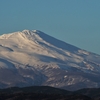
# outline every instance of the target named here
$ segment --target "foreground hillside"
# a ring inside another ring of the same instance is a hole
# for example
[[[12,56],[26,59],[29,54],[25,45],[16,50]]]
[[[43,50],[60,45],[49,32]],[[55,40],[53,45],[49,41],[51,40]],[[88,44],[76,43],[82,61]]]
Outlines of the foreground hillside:
[[[13,94],[4,94],[0,95],[0,100],[94,100],[89,97],[84,95],[73,95],[67,96],[65,95],[61,95],[57,94],[59,95],[55,94],[41,94],[35,93],[37,94],[33,93],[17,93]]]
[[[76,95],[74,92],[72,92],[64,90],[51,87],[45,86],[36,86],[32,87],[18,88],[16,87],[12,88],[2,89],[0,91],[0,100],[92,100],[92,98],[88,96],[81,94],[77,93]]]
[[[15,87],[3,89],[0,89],[0,100],[100,100],[100,88],[91,88],[83,89],[75,91],[69,91],[61,89],[51,87],[45,86],[34,86],[30,87],[25,87],[23,88]]]

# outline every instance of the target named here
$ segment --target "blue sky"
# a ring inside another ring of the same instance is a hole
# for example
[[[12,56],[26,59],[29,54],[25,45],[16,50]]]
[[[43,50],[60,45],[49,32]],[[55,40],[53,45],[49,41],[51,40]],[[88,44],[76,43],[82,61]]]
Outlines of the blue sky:
[[[33,30],[35,29],[40,30],[52,36],[64,41],[68,43],[76,46],[86,50],[91,51],[95,53],[100,54],[100,45],[99,41],[100,37],[100,0],[0,0],[0,34],[13,32],[17,31],[21,31],[25,29]]]

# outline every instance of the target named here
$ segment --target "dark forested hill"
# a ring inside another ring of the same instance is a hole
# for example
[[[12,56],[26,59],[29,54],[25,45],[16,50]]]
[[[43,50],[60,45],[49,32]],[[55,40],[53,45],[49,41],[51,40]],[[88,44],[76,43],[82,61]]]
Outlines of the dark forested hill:
[[[76,91],[69,91],[61,89],[51,87],[47,86],[33,86],[31,87],[27,87],[21,88],[15,87],[3,89],[0,89],[0,100],[100,100],[100,88],[83,89]]]

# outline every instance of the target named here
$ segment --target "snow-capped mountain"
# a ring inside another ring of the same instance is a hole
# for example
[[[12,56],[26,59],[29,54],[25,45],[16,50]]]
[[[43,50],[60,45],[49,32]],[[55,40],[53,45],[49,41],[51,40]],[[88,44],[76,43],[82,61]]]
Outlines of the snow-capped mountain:
[[[0,38],[0,88],[12,87],[17,86],[22,87],[26,86],[39,85],[45,85],[50,86],[67,89],[70,90],[75,90],[88,87],[88,88],[95,87],[100,87],[100,56],[96,54],[86,51],[74,46],[54,38],[40,31],[36,30],[31,30],[33,31],[28,30],[24,30],[21,32],[17,32],[6,34],[1,35]]]

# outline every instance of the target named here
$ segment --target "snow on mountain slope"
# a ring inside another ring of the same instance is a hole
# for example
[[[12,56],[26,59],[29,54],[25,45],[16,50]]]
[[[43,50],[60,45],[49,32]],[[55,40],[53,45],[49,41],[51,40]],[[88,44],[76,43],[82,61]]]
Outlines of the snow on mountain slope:
[[[14,86],[18,86],[23,87],[23,86],[40,85],[45,85],[62,88],[75,90],[76,89],[87,87],[100,87],[100,78],[99,80],[100,72],[100,56],[96,54],[83,50],[77,47],[71,45],[47,35],[41,31],[35,30],[29,31],[31,30],[24,30],[21,32],[17,32],[6,34],[1,35],[0,38],[0,88],[2,88]]]

